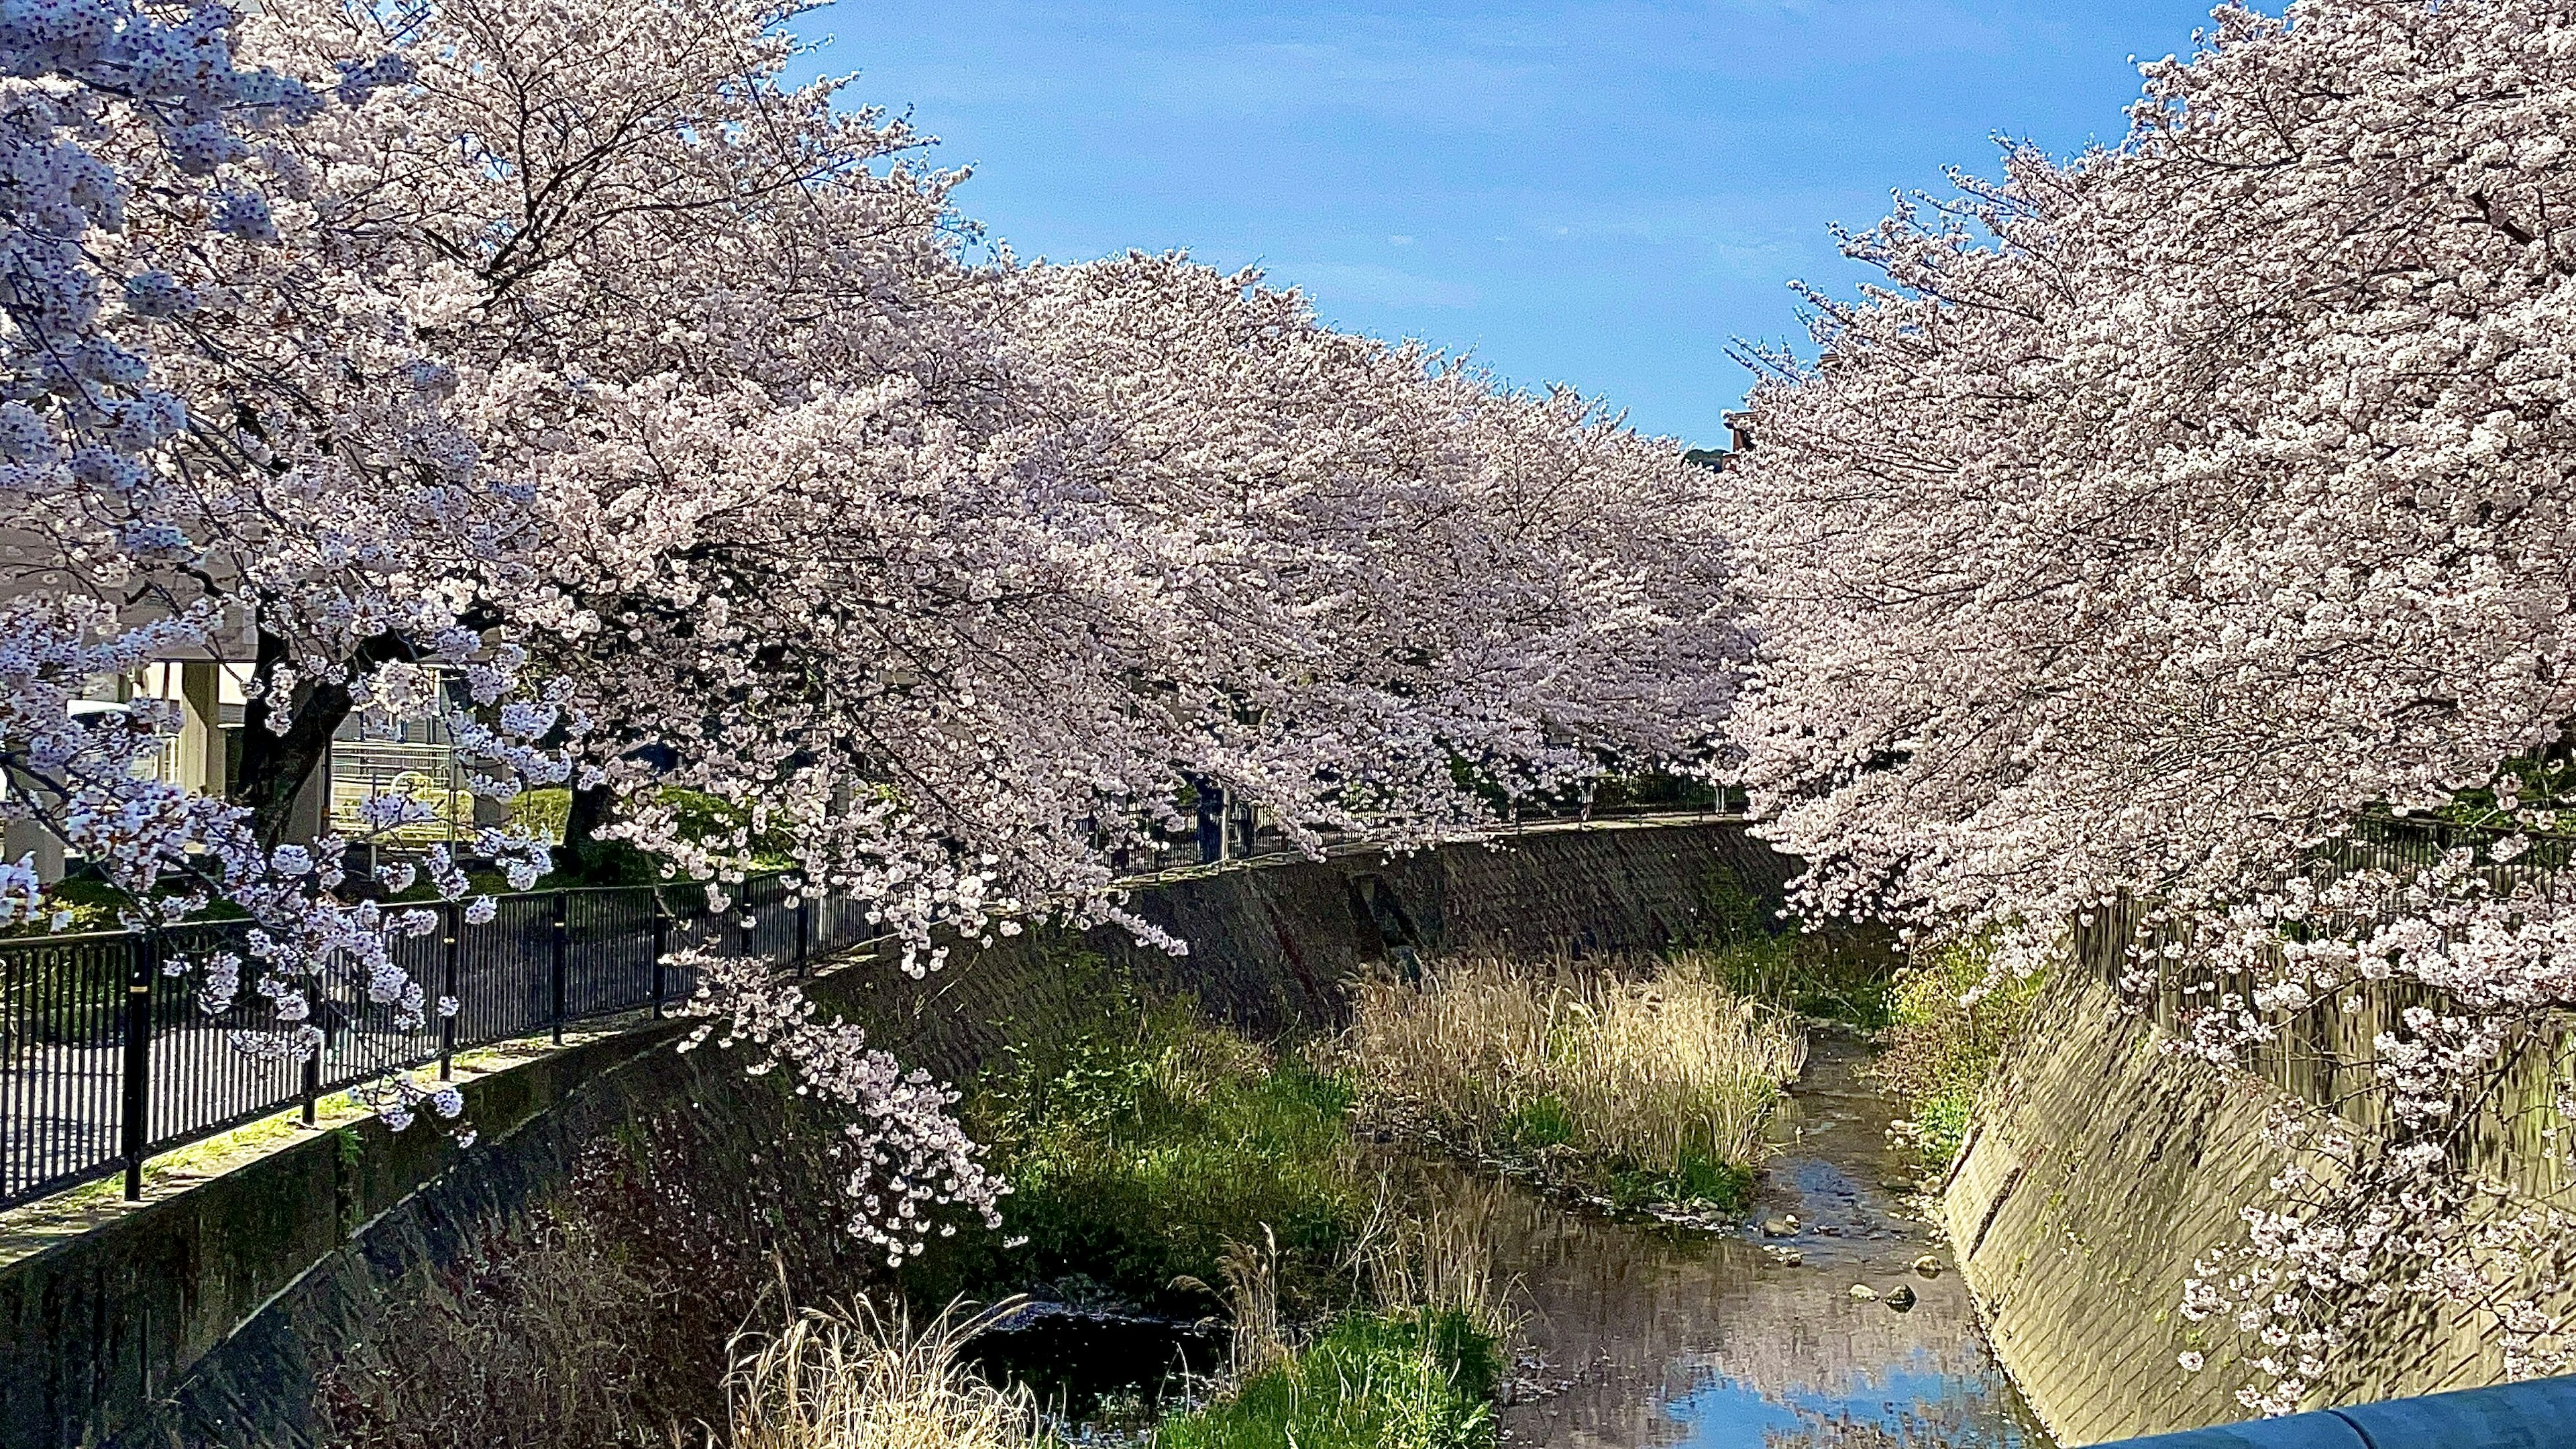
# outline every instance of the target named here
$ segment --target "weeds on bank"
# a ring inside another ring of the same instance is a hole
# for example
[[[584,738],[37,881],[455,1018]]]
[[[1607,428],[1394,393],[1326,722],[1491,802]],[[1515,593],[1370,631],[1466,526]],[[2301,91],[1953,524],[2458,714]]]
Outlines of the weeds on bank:
[[[954,1305],[917,1332],[901,1307],[888,1313],[863,1300],[841,1312],[806,1310],[776,1336],[736,1338],[727,1385],[728,1423],[725,1438],[707,1437],[713,1449],[839,1449],[1041,1449],[1056,1442],[1037,1428],[1036,1407],[1025,1389],[1001,1389],[984,1380],[962,1356],[967,1342],[1009,1307],[966,1316]]]
[[[1027,1391],[996,1389],[960,1357],[965,1343],[982,1323],[946,1314],[919,1333],[865,1305],[844,1313],[806,1312],[778,1336],[742,1347],[728,1388],[730,1415],[725,1436],[707,1435],[707,1449],[1044,1449],[1059,1442],[1043,1431]],[[1345,1316],[1299,1354],[1282,1350],[1211,1404],[1166,1418],[1149,1441],[1158,1449],[1484,1449],[1495,1441],[1491,1401],[1503,1367],[1500,1344],[1463,1312],[1400,1308]]]
[[[1066,1001],[1041,1023],[1023,1023],[968,1098],[967,1120],[1013,1183],[1002,1234],[949,1238],[902,1275],[915,1303],[1043,1285],[1069,1293],[1093,1284],[1132,1304],[1196,1315],[1220,1300],[1233,1327],[1231,1365],[1200,1406],[1165,1418],[1149,1442],[1181,1449],[1478,1449],[1493,1442],[1492,1400],[1513,1322],[1493,1276],[1487,1202],[1418,1201],[1381,1179],[1371,1191],[1350,1133],[1352,1088],[1303,1056],[1261,1048],[1202,1020],[1187,1001],[1150,1001],[1092,957],[1068,962]],[[736,1357],[728,1449],[976,1449],[1049,1443],[1026,1393],[994,1391],[959,1355],[979,1321],[944,1315],[919,1335],[861,1311],[805,1317]]]
[[[967,1123],[1013,1186],[1000,1242],[980,1234],[906,1272],[906,1287],[921,1299],[1090,1280],[1140,1304],[1196,1313],[1205,1302],[1171,1286],[1179,1278],[1218,1282],[1227,1245],[1272,1237],[1282,1256],[1285,1291],[1295,1306],[1308,1310],[1367,1206],[1347,1125],[1353,1095],[1347,1085],[1290,1054],[1275,1053],[1200,1020],[1187,1002],[1152,1003],[1122,992],[1093,964],[1083,995],[1100,1004],[1089,1019],[1023,1035],[985,1075],[967,1104]]]
[[[1718,873],[1703,888],[1693,921],[1691,953],[1717,982],[1737,994],[1797,1015],[1836,1021],[1869,1031],[1885,1027],[1893,1020],[1892,989],[1903,958],[1892,931],[1843,925],[1821,930],[1788,929],[1730,874]]]
[[[1493,1443],[1492,1396],[1502,1368],[1496,1343],[1456,1312],[1391,1312],[1354,1315],[1343,1319],[1293,1360],[1246,1378],[1232,1395],[1204,1408],[1168,1418],[1153,1436],[1156,1449],[1468,1449]]]
[[[1347,1314],[1301,1350],[1289,1346],[1277,1316],[1276,1245],[1232,1246],[1225,1265],[1225,1293],[1235,1325],[1233,1382],[1214,1402],[1167,1418],[1154,1435],[1156,1449],[1473,1449],[1494,1443],[1493,1397],[1516,1322],[1508,1307],[1508,1286],[1496,1283],[1482,1206],[1474,1202],[1434,1203],[1417,1215],[1399,1211],[1392,1190],[1383,1183],[1345,1263],[1371,1307]]]
[[[1926,948],[1899,978],[1893,995],[1894,1022],[1879,1035],[1881,1051],[1873,1071],[1881,1083],[1905,1101],[1909,1118],[1897,1130],[1911,1139],[1927,1169],[1945,1170],[1961,1148],[1974,1102],[2007,1042],[2028,1017],[2044,983],[2042,976],[2004,980],[1987,989],[1992,953],[1989,941],[1973,938]]]
[[[1355,990],[1355,1020],[1339,1049],[1371,1115],[1454,1148],[1529,1166],[1630,1209],[1664,1203],[1733,1208],[1748,1199],[1766,1114],[1803,1062],[1804,1040],[1796,1025],[1722,985],[1708,952],[1689,952],[1657,964],[1528,962],[1483,954],[1436,960],[1414,982],[1380,977]]]

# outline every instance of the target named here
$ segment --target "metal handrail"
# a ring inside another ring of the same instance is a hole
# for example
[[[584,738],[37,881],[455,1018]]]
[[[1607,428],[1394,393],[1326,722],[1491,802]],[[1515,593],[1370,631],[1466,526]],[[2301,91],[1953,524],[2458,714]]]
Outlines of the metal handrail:
[[[2576,1376],[2543,1379],[2373,1403],[2112,1442],[2097,1449],[2539,1449],[2576,1443]]]

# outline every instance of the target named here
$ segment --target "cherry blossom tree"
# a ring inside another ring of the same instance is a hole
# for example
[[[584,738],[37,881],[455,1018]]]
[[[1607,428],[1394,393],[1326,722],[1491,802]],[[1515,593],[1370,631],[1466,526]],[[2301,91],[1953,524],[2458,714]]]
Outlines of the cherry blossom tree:
[[[2440,993],[2382,1034],[2365,1070],[2389,1108],[2361,1138],[2318,1120],[2298,1140],[2334,1143],[2327,1166],[2297,1167],[2193,1286],[2187,1313],[2233,1319],[2248,1335],[2246,1403],[2277,1413],[2330,1386],[2335,1351],[2389,1301],[2425,1294],[2499,1316],[2517,1372],[2563,1364],[2565,1284],[2526,1271],[2547,1220],[2496,1213],[2465,1152],[2513,1053],[2541,1049],[2572,996],[2564,908],[2498,864],[2555,821],[2548,800],[2523,797],[2516,761],[2557,744],[2570,718],[2568,460],[2576,30],[2556,7],[2522,0],[2298,0],[2278,19],[2224,6],[2193,57],[2151,63],[2126,142],[2062,162],[2010,147],[1999,181],[1960,176],[1955,197],[1911,200],[1844,248],[1886,277],[1850,302],[1813,292],[1815,361],[1760,350],[1749,453],[1723,475],[1759,656],[1733,731],[1775,840],[1808,860],[1810,905],[2004,938],[2006,970],[2062,948],[2066,923],[2125,895],[2156,903],[2164,929],[2133,952],[2132,988],[2190,987],[2189,1047],[2229,1061],[2298,1012],[2408,982]],[[2364,813],[2430,811],[2487,790],[2514,828],[2493,846],[2414,870],[2336,843]]]
[[[758,6],[488,8],[459,3],[431,13],[404,106],[320,122],[297,138],[334,191],[367,197],[369,256],[451,322],[437,334],[481,468],[528,490],[548,541],[539,600],[507,606],[589,730],[585,801],[623,794],[621,834],[694,873],[736,871],[751,836],[790,839],[812,885],[863,894],[917,941],[935,924],[1106,890],[1108,852],[1171,820],[1183,777],[1212,782],[1301,826],[1453,830],[1478,814],[1451,763],[1527,758],[1553,783],[1617,754],[1686,748],[1706,726],[1717,572],[1694,527],[1703,475],[1571,398],[1516,398],[1464,370],[1317,327],[1300,300],[1167,257],[1054,268],[969,260],[943,177],[911,162],[919,138],[871,113],[835,110],[838,83],[783,88],[785,10]],[[396,43],[370,18],[275,10],[276,41],[318,72]],[[746,804],[741,841],[684,841],[651,787],[680,783]],[[470,137],[471,166],[406,161],[445,152]]]
[[[232,15],[217,5],[91,3],[15,6],[0,26],[10,156],[0,274],[6,278],[8,398],[0,403],[0,527],[11,577],[0,610],[0,759],[10,816],[37,819],[129,893],[132,924],[157,928],[225,899],[253,918],[246,949],[281,1029],[249,1038],[257,1049],[310,1052],[309,989],[327,969],[348,970],[397,1021],[418,1024],[429,1005],[389,958],[390,939],[428,929],[434,917],[350,899],[334,844],[279,845],[250,812],[141,777],[171,722],[149,707],[95,714],[71,707],[93,676],[125,674],[172,650],[202,649],[251,620],[295,610],[311,637],[357,638],[402,627],[427,640],[454,628],[438,600],[368,547],[369,501],[333,481],[350,458],[278,430],[285,389],[230,411],[200,407],[171,363],[262,307],[262,283],[288,267],[263,182],[273,139],[336,109],[358,108],[402,67],[380,58],[345,68],[321,86],[232,58]],[[337,531],[306,514],[285,519],[232,491],[243,480],[337,508],[357,528]],[[9,918],[61,919],[25,860],[5,864]],[[202,963],[204,1002],[222,1012],[243,987],[244,959],[225,951]],[[454,1094],[421,1091],[405,1080],[380,1084],[387,1115],[407,1119],[421,1100],[453,1117]]]
[[[592,823],[661,857],[669,874],[739,878],[755,839],[787,842],[805,887],[862,896],[928,970],[939,930],[1008,932],[1028,910],[1117,916],[1110,853],[1175,823],[1191,781],[1270,807],[1310,849],[1324,828],[1426,840],[1487,818],[1468,778],[1527,794],[1707,746],[1738,653],[1706,474],[1572,394],[1519,395],[1461,364],[1321,328],[1301,298],[1167,256],[1035,267],[981,246],[905,124],[842,103],[843,83],[785,84],[792,7],[733,1],[365,6],[278,0],[243,21],[212,7],[32,7],[12,95],[29,174],[60,183],[22,202],[9,428],[8,811],[39,816],[128,890],[146,927],[231,900],[257,918],[251,957],[184,962],[213,1011],[253,988],[291,1025],[253,1045],[309,1053],[312,979],[355,963],[399,1024],[431,1010],[387,946],[435,917],[368,899],[425,874],[451,900],[468,885],[448,853],[348,880],[340,840],[285,840],[292,803],[351,714],[443,710],[480,795],[572,783]],[[992,1203],[945,1097],[744,963],[706,963],[704,1015],[854,1114],[852,1194],[878,1247],[916,1251],[936,1202]],[[178,648],[248,651],[250,703],[236,800],[211,802],[136,776],[171,724],[147,708],[74,718],[80,685]],[[710,792],[742,809],[737,839],[694,839],[661,801],[666,784]],[[494,830],[477,841],[524,889],[552,864],[541,842]],[[14,866],[1,893],[12,916],[46,912],[42,885]],[[399,1076],[381,1085],[389,1118],[411,1118],[424,1094]],[[368,807],[389,828],[413,807],[392,798]],[[462,674],[470,701],[445,695],[432,670]]]

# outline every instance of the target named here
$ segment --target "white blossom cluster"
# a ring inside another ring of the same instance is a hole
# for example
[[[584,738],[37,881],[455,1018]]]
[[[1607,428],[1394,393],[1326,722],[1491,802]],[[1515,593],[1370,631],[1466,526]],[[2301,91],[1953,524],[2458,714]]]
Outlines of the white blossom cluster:
[[[1956,198],[1908,200],[1845,249],[1886,276],[1852,302],[1814,293],[1816,361],[1765,352],[1747,420],[1755,446],[1723,478],[1756,659],[1730,731],[1774,840],[1809,861],[1808,904],[2005,938],[2004,971],[2059,950],[2067,921],[2129,897],[2163,912],[2132,956],[2131,986],[2184,992],[2188,1047],[2223,1061],[2268,1043],[2291,1016],[2413,999],[2367,1053],[2376,1109],[2351,1150],[2285,1176],[2280,1203],[2250,1206],[2248,1239],[2208,1259],[2186,1307],[2244,1332],[2245,1402],[2278,1413],[2331,1386],[2335,1355],[2388,1303],[2428,1299],[2511,1324],[2518,1369],[2555,1366],[2570,1283],[2519,1248],[2541,1234],[2466,1164],[2510,1067],[2576,1005],[2576,909],[2513,863],[2524,841],[2419,867],[2338,843],[2362,813],[2432,810],[2479,789],[2520,829],[2548,828],[2547,800],[2520,801],[2511,761],[2556,746],[2576,709],[2576,517],[2576,16],[2545,0],[2295,0],[2279,18],[2222,6],[2194,55],[2150,63],[2126,142],[2061,162],[2012,147],[1998,182],[1961,175]]]
[[[1000,1227],[998,1200],[1011,1190],[981,1162],[985,1148],[971,1141],[950,1111],[959,1094],[917,1069],[908,1072],[888,1053],[867,1047],[863,1030],[842,1020],[816,1021],[817,1005],[758,961],[681,951],[669,959],[698,974],[699,988],[684,1013],[707,1018],[682,1045],[684,1052],[713,1039],[718,1048],[748,1047],[754,1077],[785,1067],[794,1077],[797,1096],[815,1096],[852,1114],[832,1154],[850,1166],[842,1189],[856,1206],[849,1230],[887,1255],[891,1267],[923,1252],[932,1234],[953,1235],[958,1224],[938,1210],[962,1205],[990,1228]]]

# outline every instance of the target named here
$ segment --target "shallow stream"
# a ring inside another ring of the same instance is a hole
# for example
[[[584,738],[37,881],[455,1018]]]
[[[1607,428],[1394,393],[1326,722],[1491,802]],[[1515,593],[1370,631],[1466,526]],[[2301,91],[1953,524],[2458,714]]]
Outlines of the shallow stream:
[[[1966,1293],[1934,1228],[1905,1215],[1906,1156],[1885,1140],[1893,1106],[1856,1077],[1867,1053],[1856,1041],[1816,1036],[1806,1072],[1772,1124],[1780,1151],[1765,1171],[1751,1220],[1798,1227],[1790,1237],[1731,1236],[1600,1220],[1513,1186],[1514,1207],[1496,1223],[1499,1262],[1519,1279],[1528,1342],[1551,1366],[1526,1373],[1500,1417],[1506,1445],[1576,1449],[1903,1446],[1913,1449],[2043,1449],[2050,1444],[1995,1363],[1976,1327]],[[1911,1265],[1926,1253],[1939,1260],[1939,1276],[1926,1278]],[[1901,1312],[1886,1300],[1897,1288],[1911,1289],[1913,1305]],[[1856,1299],[1856,1284],[1881,1296]]]
[[[1451,1213],[1478,1219],[1498,1277],[1512,1281],[1526,1345],[1498,1413],[1503,1445],[1523,1449],[2051,1449],[1980,1338],[1966,1294],[1935,1228],[1907,1215],[1908,1158],[1885,1138],[1894,1106],[1859,1077],[1867,1049],[1845,1036],[1814,1037],[1806,1071],[1770,1128],[1777,1147],[1742,1231],[1725,1233],[1610,1219],[1512,1180],[1445,1161],[1391,1158],[1386,1167]],[[1019,1331],[988,1336],[973,1354],[990,1368],[1027,1383],[1068,1418],[1149,1419],[1166,1392],[1222,1360],[1222,1330],[1048,1311]],[[1914,1264],[1929,1253],[1940,1271],[1927,1277]]]

